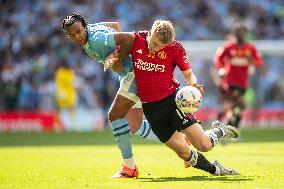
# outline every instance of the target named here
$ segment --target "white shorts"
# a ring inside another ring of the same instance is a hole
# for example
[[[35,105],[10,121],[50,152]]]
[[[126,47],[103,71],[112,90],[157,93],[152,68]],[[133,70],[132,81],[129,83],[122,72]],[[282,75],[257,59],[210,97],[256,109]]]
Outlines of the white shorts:
[[[118,91],[118,94],[125,97],[126,98],[136,103],[133,107],[134,108],[142,108],[142,105],[139,98],[134,73],[135,72],[131,71],[124,76],[120,78],[120,87]]]

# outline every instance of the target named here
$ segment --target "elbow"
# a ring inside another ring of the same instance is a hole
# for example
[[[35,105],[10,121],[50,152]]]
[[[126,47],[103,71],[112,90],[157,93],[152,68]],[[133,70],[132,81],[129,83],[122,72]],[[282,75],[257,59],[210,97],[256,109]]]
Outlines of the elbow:
[[[117,32],[121,32],[122,31],[121,28],[120,24],[118,22],[114,23],[116,24],[116,30]]]

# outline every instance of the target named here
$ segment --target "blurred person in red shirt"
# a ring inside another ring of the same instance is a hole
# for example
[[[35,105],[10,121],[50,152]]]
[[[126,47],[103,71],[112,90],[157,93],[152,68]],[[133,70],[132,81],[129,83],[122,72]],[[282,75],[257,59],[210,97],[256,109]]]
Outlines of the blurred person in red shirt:
[[[263,64],[263,60],[261,54],[259,53],[254,45],[246,41],[245,38],[246,29],[242,24],[237,24],[234,29],[230,40],[218,49],[215,55],[214,60],[215,73],[214,75],[215,83],[219,86],[220,90],[220,100],[223,105],[223,109],[218,115],[218,119],[222,119],[225,115],[227,122],[226,124],[239,128],[240,122],[242,117],[242,113],[245,107],[244,98],[245,91],[248,87],[249,83],[249,76],[255,71],[255,67],[261,67]]]

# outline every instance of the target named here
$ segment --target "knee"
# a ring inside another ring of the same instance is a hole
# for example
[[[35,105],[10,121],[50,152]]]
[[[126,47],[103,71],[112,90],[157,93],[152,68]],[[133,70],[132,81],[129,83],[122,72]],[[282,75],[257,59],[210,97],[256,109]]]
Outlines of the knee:
[[[135,133],[139,130],[141,126],[141,122],[134,123],[132,122],[128,119],[128,123],[130,128],[131,133]]]
[[[110,109],[108,113],[108,117],[109,121],[115,121],[115,120],[123,118],[125,116],[120,116],[119,113],[120,112],[114,109]]]
[[[108,113],[108,117],[110,121],[113,121],[119,119],[125,118],[126,115],[129,111],[131,107],[131,105],[124,105],[123,101],[122,103],[121,101],[122,106],[112,106],[109,111]]]
[[[112,110],[109,110],[108,115],[108,119],[109,121],[113,121],[114,114],[113,114]]]
[[[212,143],[210,141],[206,140],[202,140],[198,142],[195,146],[195,148],[199,151],[203,152],[207,152],[211,150],[212,148]]]

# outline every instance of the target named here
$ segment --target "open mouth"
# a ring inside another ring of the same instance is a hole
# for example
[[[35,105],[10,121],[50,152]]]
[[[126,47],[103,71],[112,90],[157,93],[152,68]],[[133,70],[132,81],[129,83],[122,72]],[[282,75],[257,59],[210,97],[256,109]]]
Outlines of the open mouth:
[[[78,40],[77,43],[79,44],[83,44],[83,40]]]

